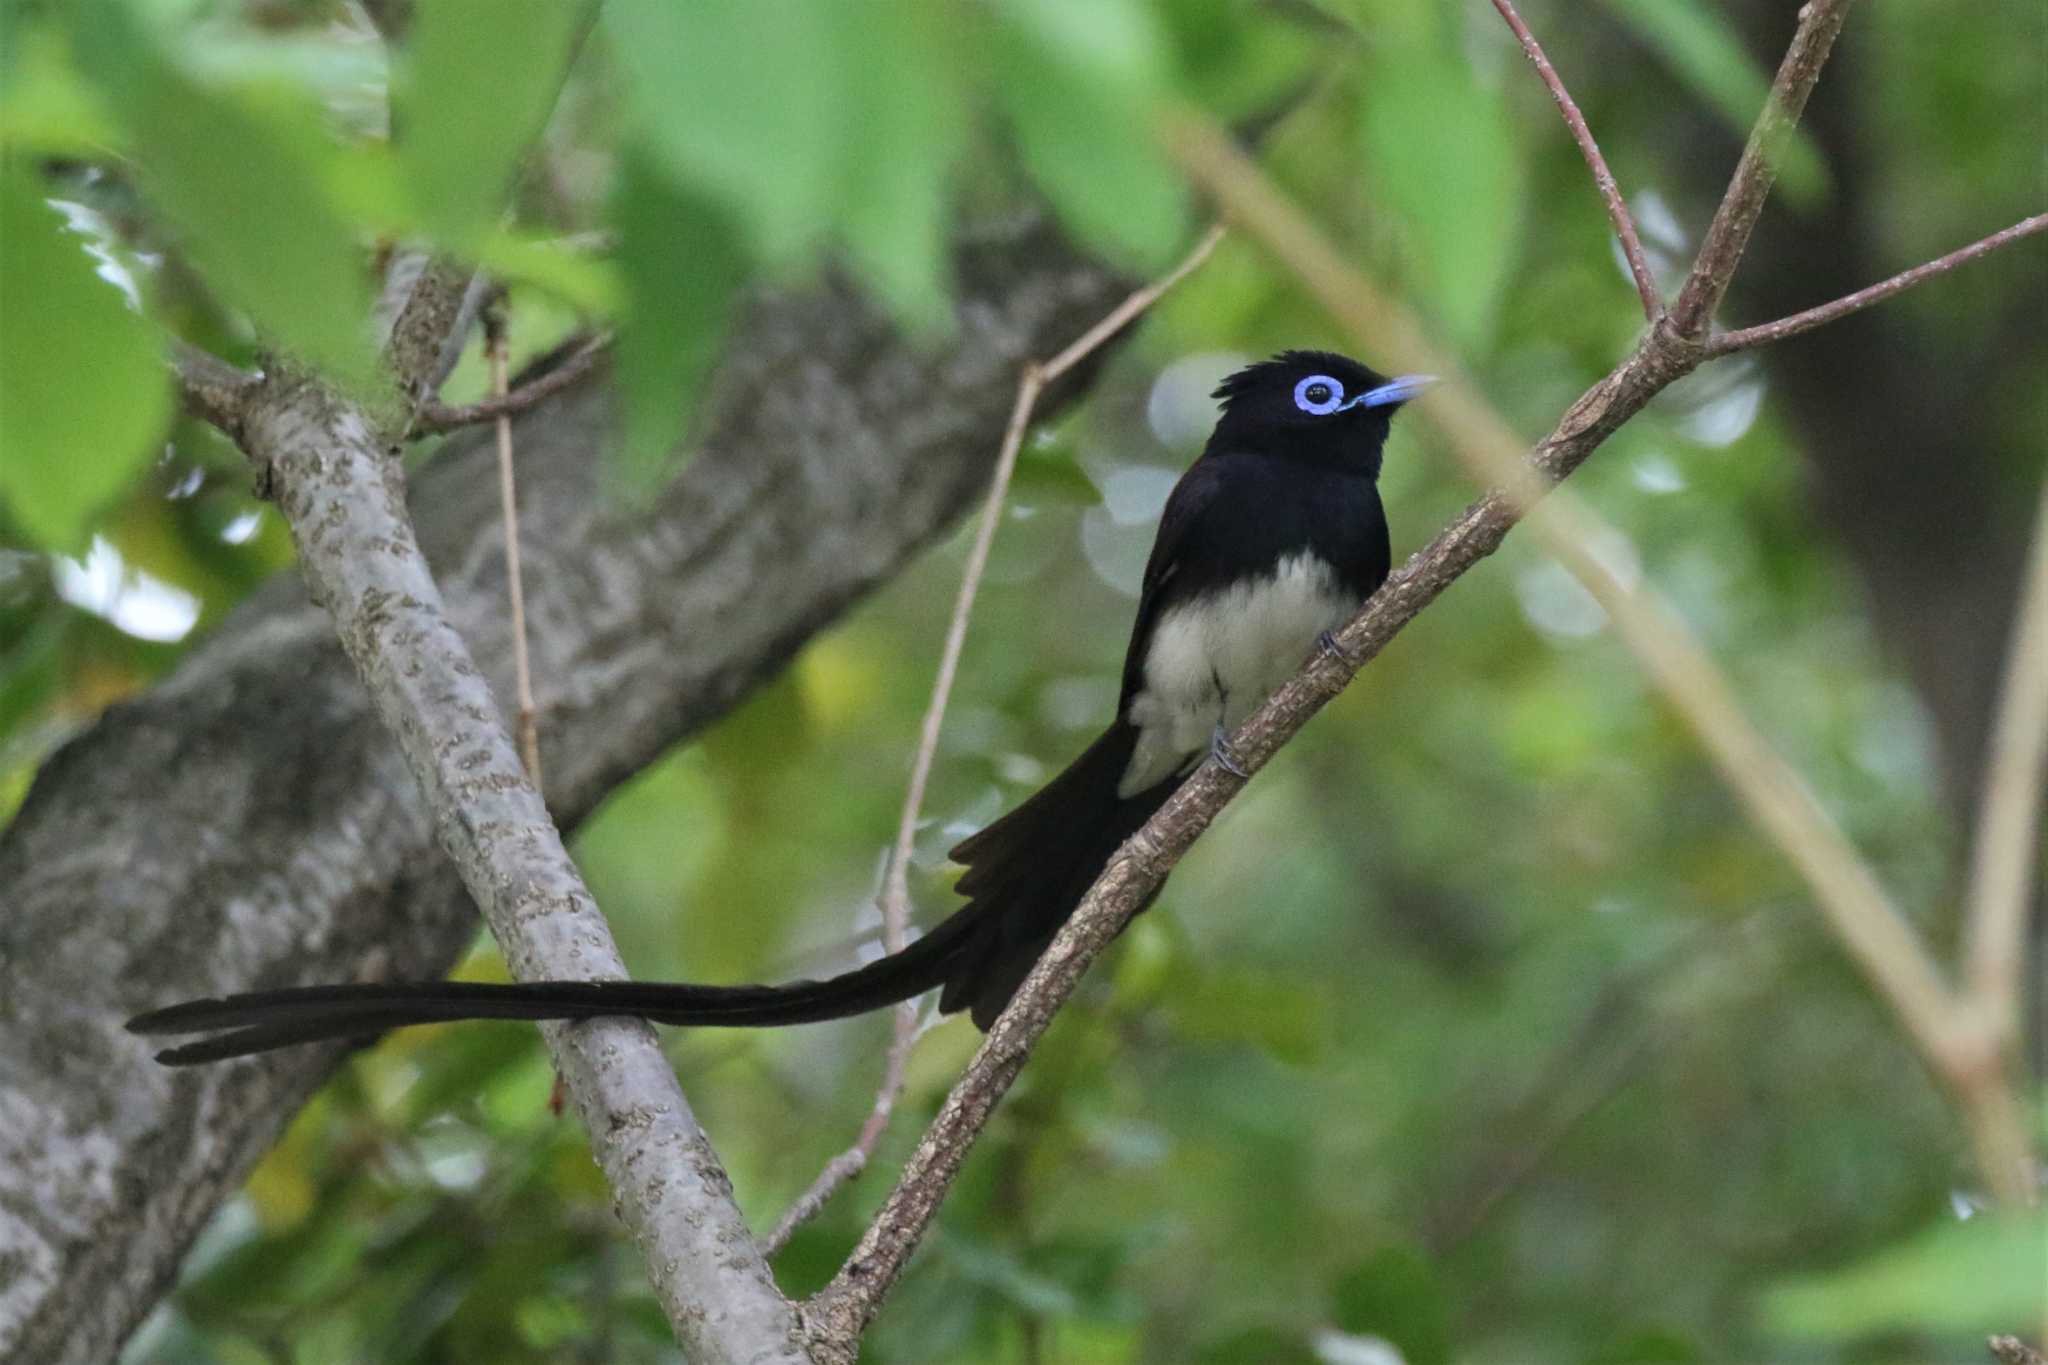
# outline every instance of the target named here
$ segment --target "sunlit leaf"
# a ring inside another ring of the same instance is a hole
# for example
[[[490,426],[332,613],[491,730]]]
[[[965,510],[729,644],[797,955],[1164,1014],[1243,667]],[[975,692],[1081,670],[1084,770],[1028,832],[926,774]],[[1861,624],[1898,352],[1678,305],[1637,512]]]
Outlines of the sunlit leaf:
[[[23,26],[18,18],[7,22],[7,32],[0,37],[4,75],[0,75],[0,142],[16,150],[30,150],[45,155],[98,156],[111,151],[119,141],[119,133],[90,83],[78,72],[62,33],[49,26]]]
[[[144,466],[170,415],[169,388],[158,338],[115,286],[100,278],[80,239],[66,230],[59,214],[44,202],[26,171],[10,164],[0,172],[0,390],[0,492],[24,528],[53,549],[77,547],[94,513]]]
[[[393,124],[401,175],[425,227],[449,247],[466,248],[494,225],[522,156],[542,128],[555,101],[571,42],[583,20],[584,7],[561,0],[434,0],[418,7],[393,95]]]

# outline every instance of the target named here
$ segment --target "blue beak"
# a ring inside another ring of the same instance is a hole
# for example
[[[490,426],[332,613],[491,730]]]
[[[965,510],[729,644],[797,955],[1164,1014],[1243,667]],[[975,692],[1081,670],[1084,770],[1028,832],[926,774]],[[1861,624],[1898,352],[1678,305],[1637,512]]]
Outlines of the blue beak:
[[[1437,381],[1436,376],[1416,374],[1401,376],[1357,396],[1344,405],[1346,409],[1360,407],[1370,408],[1402,404],[1412,399]]]

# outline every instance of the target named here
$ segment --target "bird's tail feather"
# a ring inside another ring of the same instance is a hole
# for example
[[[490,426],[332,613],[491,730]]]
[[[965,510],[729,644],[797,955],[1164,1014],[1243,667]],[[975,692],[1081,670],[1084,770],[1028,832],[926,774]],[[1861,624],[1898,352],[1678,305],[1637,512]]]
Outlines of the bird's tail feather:
[[[1117,849],[1160,807],[1182,779],[1175,775],[1132,797],[1119,797],[1118,787],[1135,751],[1139,732],[1121,718],[1064,771],[1018,807],[955,847],[949,856],[968,868],[956,888],[970,900],[960,913],[978,916],[977,932],[951,958],[940,1005],[942,1013],[967,1008],[977,1026],[987,1030]]]
[[[621,981],[508,983],[430,982],[309,986],[191,1001],[132,1018],[126,1027],[139,1035],[167,1035],[214,1032],[216,1036],[162,1051],[156,1058],[169,1066],[205,1063],[315,1041],[371,1037],[403,1026],[467,1019],[572,1020],[611,1016],[637,1016],[665,1024],[735,1027],[768,1027],[848,1017],[913,997],[937,985],[974,926],[964,915],[955,915],[900,952],[824,981],[729,986]]]
[[[190,1065],[249,1055],[299,1043],[366,1038],[409,1025],[470,1019],[559,1020],[631,1015],[674,1026],[769,1027],[849,1017],[901,1001],[942,985],[941,1012],[970,1008],[976,1025],[987,1029],[1117,847],[1166,799],[1178,778],[1126,800],[1115,791],[1135,746],[1136,732],[1120,720],[1047,787],[952,851],[968,869],[958,884],[969,903],[904,950],[827,980],[732,986],[645,982],[375,983],[299,987],[191,1001],[131,1018],[127,1029],[142,1035],[214,1034],[156,1054],[166,1065]]]

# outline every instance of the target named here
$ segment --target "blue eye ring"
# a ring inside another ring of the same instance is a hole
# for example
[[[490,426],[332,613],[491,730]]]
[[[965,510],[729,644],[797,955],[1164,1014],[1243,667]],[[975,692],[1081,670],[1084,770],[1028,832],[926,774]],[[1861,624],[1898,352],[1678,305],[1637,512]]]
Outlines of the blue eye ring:
[[[1342,384],[1330,376],[1317,374],[1308,376],[1297,383],[1294,390],[1294,402],[1300,411],[1318,416],[1329,415],[1343,406],[1345,396]]]

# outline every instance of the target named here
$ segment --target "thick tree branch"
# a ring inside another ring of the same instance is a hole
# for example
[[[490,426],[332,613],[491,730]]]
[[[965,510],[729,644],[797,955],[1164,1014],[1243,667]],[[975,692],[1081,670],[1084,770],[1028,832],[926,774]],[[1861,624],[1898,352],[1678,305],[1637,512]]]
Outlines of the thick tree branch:
[[[1591,173],[1619,240],[1647,321],[1654,323],[1664,309],[1631,213],[1581,111],[1538,42],[1510,0],[1493,0],[1494,6],[1520,42],[1525,54],[1554,100]]]
[[[171,1072],[153,1065],[118,1021],[167,1000],[312,981],[436,976],[474,939],[476,911],[435,845],[431,817],[320,614],[287,576],[268,586],[191,652],[168,683],[109,712],[48,761],[0,842],[0,1030],[0,1243],[10,1254],[0,1285],[0,1357],[87,1364],[104,1361],[170,1282],[185,1248],[339,1058],[335,1049],[295,1049],[251,1064]],[[548,805],[567,824],[583,818],[611,788],[776,673],[808,638],[938,535],[985,485],[1014,367],[1099,317],[1128,286],[1072,252],[1032,217],[971,234],[959,256],[959,333],[943,353],[906,345],[881,314],[838,287],[758,300],[746,310],[701,409],[698,451],[652,506],[624,511],[599,498],[598,468],[613,437],[610,395],[594,381],[563,392],[514,423]],[[416,523],[456,626],[506,699],[512,672],[490,433],[460,432],[415,480]]]
[[[1718,356],[1791,337],[1845,317],[2014,242],[2048,228],[2048,214],[2038,214],[1935,260],[1916,266],[1842,298],[1775,321],[1715,335],[1706,342],[1709,356]]]

